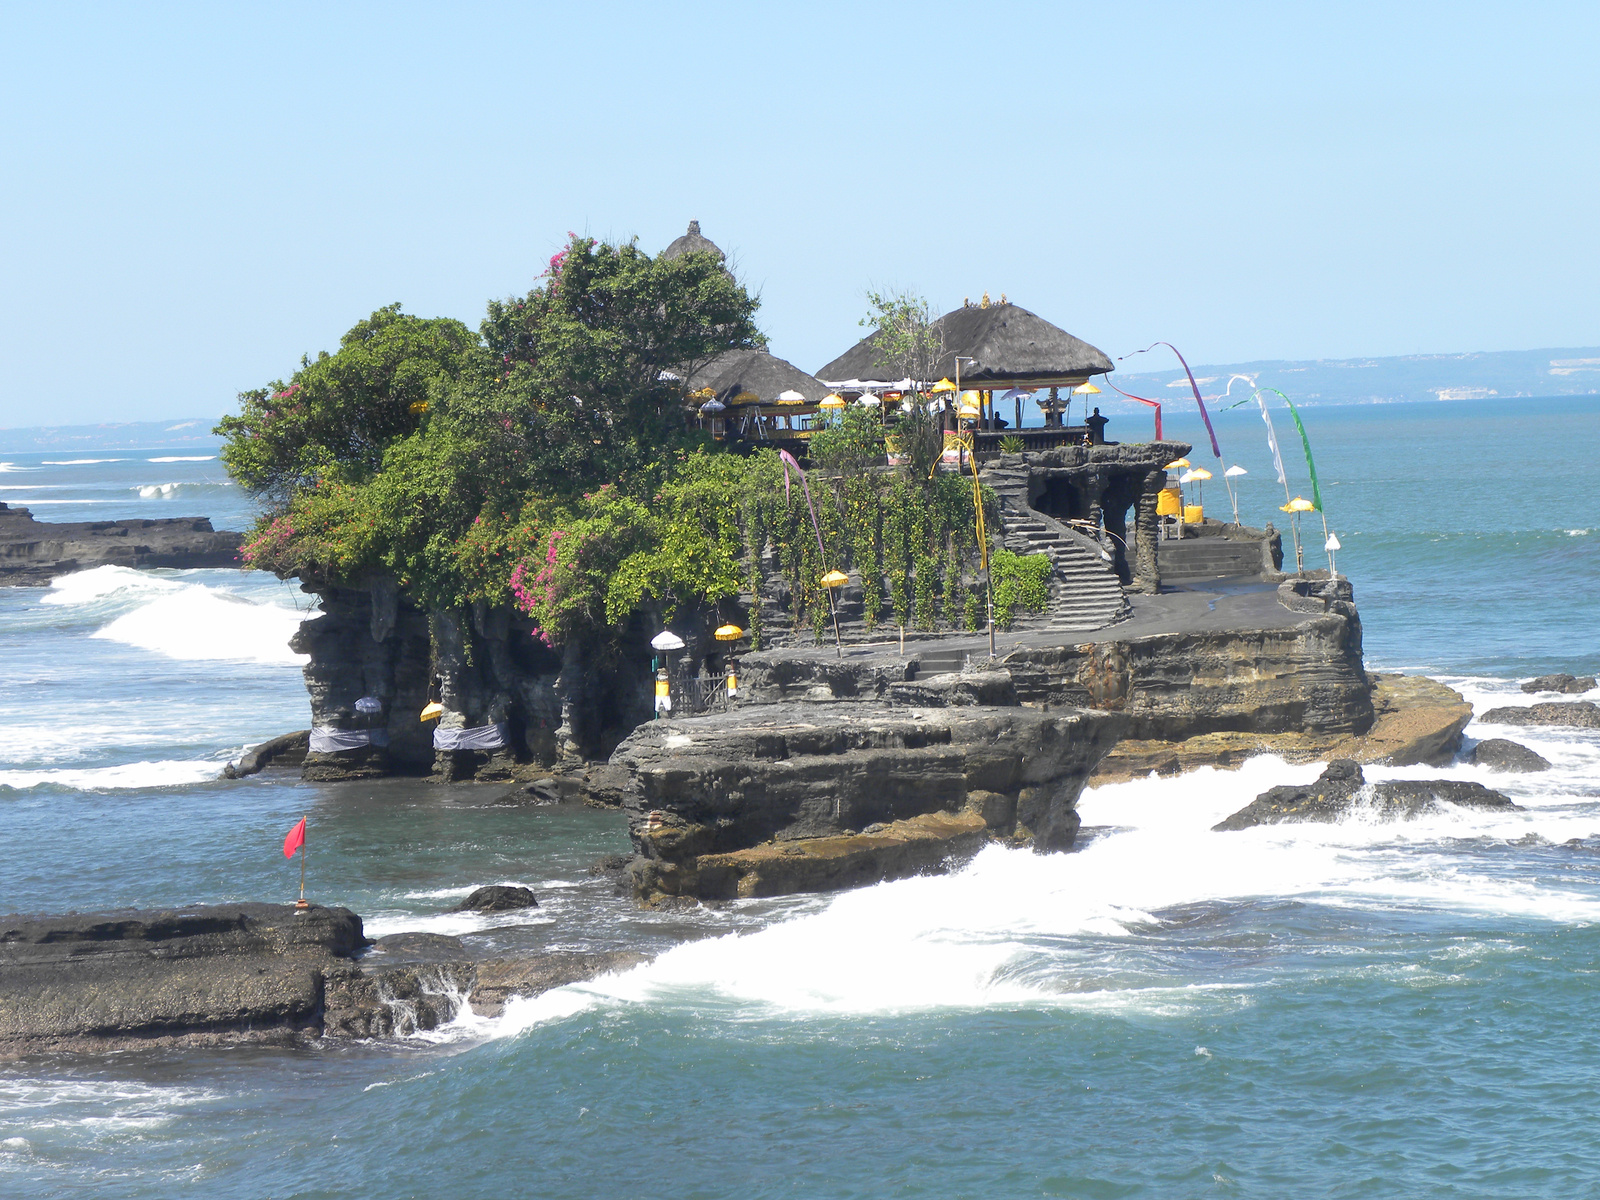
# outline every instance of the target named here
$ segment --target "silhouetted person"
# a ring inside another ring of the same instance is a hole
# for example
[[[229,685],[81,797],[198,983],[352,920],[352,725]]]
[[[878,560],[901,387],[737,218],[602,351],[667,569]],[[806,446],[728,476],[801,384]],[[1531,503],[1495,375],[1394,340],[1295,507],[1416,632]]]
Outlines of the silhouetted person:
[[[1104,433],[1105,427],[1108,423],[1108,418],[1101,415],[1099,408],[1095,407],[1092,415],[1085,418],[1085,424],[1088,429],[1090,444],[1104,444]]]

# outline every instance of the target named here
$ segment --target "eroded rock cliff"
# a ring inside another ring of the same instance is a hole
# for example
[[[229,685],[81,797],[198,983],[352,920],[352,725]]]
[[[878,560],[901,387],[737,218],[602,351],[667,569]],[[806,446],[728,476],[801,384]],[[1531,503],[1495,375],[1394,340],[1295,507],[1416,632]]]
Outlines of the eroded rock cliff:
[[[1049,713],[1021,707],[898,708],[875,702],[834,702],[821,705],[782,702],[684,721],[655,721],[642,726],[618,747],[611,761],[631,773],[623,800],[639,859],[632,868],[633,889],[642,900],[664,895],[724,898],[848,886],[933,869],[945,858],[972,852],[991,836],[1025,838],[1041,851],[1067,849],[1077,832],[1076,798],[1089,774],[1127,725],[1117,714],[1076,711]]]

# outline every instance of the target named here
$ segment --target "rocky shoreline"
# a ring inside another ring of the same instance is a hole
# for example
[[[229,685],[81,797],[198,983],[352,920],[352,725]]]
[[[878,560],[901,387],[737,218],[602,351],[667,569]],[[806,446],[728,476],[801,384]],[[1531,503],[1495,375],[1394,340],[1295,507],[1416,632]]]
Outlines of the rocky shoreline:
[[[214,530],[209,518],[199,517],[56,523],[36,521],[29,509],[0,503],[0,586],[47,586],[57,576],[107,565],[139,569],[160,567],[189,569],[239,566],[240,533]]]
[[[364,937],[362,919],[347,908],[246,903],[188,908],[0,918],[0,1060],[49,1051],[98,1052],[172,1045],[299,1044],[312,1040],[402,1036],[446,1024],[469,1002],[475,1016],[496,1017],[513,996],[527,996],[636,965],[640,954],[555,952],[476,958],[459,938],[406,933],[373,941]]]

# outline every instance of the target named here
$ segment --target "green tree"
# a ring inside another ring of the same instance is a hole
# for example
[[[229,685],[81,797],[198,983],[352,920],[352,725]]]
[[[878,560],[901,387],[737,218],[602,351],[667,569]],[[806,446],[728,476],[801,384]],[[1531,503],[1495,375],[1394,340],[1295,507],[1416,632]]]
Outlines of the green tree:
[[[426,319],[403,314],[395,303],[375,312],[342,336],[339,351],[305,358],[290,380],[240,394],[241,413],[222,418],[214,431],[228,439],[222,458],[233,479],[276,512],[286,508],[295,492],[322,480],[356,483],[368,479],[380,468],[386,448],[424,424],[438,386],[456,379],[479,345],[478,338],[463,323],[446,318]]]
[[[902,289],[883,293],[869,290],[867,298],[872,310],[859,324],[874,328],[869,336],[876,353],[876,365],[888,379],[909,379],[924,383],[936,382],[944,349],[943,337],[926,299],[911,291]]]
[[[482,329],[492,369],[486,377],[469,379],[451,403],[480,423],[497,423],[524,442],[532,483],[549,492],[572,492],[626,479],[659,463],[669,450],[695,440],[682,424],[682,379],[719,353],[762,343],[752,318],[758,304],[711,253],[690,253],[671,259],[647,256],[633,243],[613,245],[573,236],[564,250],[552,258],[546,282],[520,299],[491,302]]]
[[[853,405],[843,410],[822,428],[813,433],[809,443],[809,457],[819,466],[839,471],[846,478],[859,477],[870,467],[879,463],[884,455],[884,437],[880,419],[875,410]]]

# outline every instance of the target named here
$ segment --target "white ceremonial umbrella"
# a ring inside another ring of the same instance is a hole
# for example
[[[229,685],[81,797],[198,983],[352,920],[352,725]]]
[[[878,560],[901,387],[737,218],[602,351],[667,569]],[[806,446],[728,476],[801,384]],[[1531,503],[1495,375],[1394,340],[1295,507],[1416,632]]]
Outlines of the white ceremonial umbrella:
[[[1237,495],[1234,490],[1232,484],[1226,481],[1248,474],[1246,469],[1236,464],[1227,468],[1224,473],[1225,483],[1227,484],[1234,515],[1234,523],[1237,527],[1240,523],[1237,502]]]

